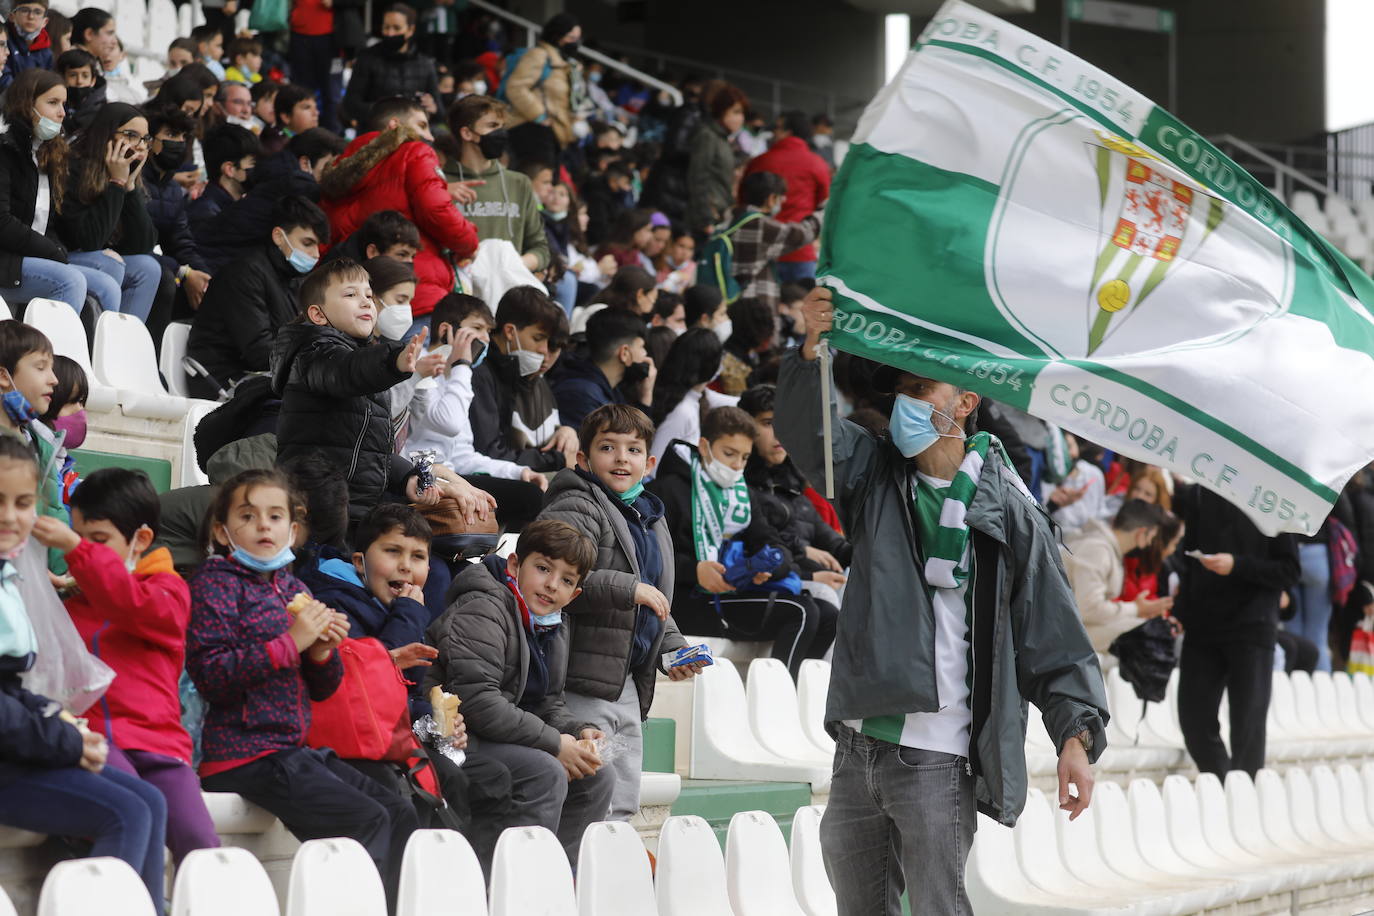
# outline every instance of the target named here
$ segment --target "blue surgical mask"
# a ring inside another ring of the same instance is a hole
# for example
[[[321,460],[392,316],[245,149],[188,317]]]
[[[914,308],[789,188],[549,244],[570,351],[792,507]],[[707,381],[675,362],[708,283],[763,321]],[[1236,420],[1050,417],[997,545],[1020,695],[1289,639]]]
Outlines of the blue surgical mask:
[[[546,628],[560,626],[562,619],[562,613],[561,609],[550,614],[542,615],[535,614],[526,603],[526,609],[530,616],[533,625]],[[520,600],[524,602],[523,594],[519,590],[518,583],[507,573],[506,578],[508,583],[514,586],[516,593],[520,595]]]
[[[283,568],[294,561],[295,555],[289,544],[285,546],[276,554],[269,558],[260,558],[250,553],[229,539],[229,543],[232,548],[231,559],[248,569],[261,573],[271,573]]]
[[[41,142],[46,142],[60,136],[62,128],[61,123],[45,116],[40,116],[34,127],[33,135],[35,139]]]
[[[15,425],[22,425],[36,418],[37,414],[23,394],[15,390],[4,393],[0,401],[6,414]]]
[[[932,415],[938,413],[957,428],[957,422],[941,411],[936,411],[930,402],[897,393],[890,419],[889,430],[894,444],[905,458],[913,458],[925,451],[941,437],[963,438],[962,432],[955,434],[942,434],[933,426]]]
[[[289,264],[299,273],[303,274],[308,273],[316,266],[319,260],[318,257],[312,257],[306,253],[296,249],[288,244],[291,249],[291,254],[287,259]]]
[[[637,498],[641,495],[645,488],[645,486],[642,479],[627,491],[618,495],[620,500],[627,505],[633,504]]]

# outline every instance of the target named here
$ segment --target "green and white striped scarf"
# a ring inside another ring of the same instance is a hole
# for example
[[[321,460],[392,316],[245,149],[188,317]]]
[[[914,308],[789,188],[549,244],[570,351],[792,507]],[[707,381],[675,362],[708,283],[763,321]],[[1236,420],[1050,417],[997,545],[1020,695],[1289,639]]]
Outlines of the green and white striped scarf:
[[[939,525],[928,551],[925,567],[925,577],[929,586],[936,588],[957,589],[968,577],[968,571],[962,564],[968,543],[969,531],[966,520],[967,511],[976,493],[986,458],[992,448],[1011,472],[1009,476],[1026,497],[1033,500],[1011,463],[999,439],[987,432],[977,432],[966,441],[966,454],[949,488],[940,514]]]
[[[689,459],[691,474],[691,508],[694,551],[698,561],[718,561],[721,546],[726,539],[726,528],[737,531],[750,525],[752,510],[747,483],[742,477],[733,489],[724,490],[708,478],[694,449]]]

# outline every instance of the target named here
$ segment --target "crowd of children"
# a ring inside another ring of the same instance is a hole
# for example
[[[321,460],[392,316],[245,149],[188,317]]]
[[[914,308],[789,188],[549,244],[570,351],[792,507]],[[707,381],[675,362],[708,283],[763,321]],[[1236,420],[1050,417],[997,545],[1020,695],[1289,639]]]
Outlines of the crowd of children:
[[[208,22],[168,48],[166,74],[144,85],[130,75],[111,14],[91,7],[69,19],[29,0],[11,10],[0,55],[0,294],[17,318],[0,325],[0,574],[0,823],[58,836],[76,854],[119,856],[140,872],[159,914],[164,909],[164,846],[176,861],[220,842],[200,792],[234,792],[272,812],[295,837],[353,836],[376,862],[393,905],[407,835],[428,824],[462,830],[487,867],[502,828],[538,824],[557,832],[574,864],[583,827],[638,812],[644,723],[659,681],[697,677],[710,659],[676,657],[703,635],[766,642],[793,673],[832,642],[849,549],[835,519],[771,435],[771,386],[781,352],[794,345],[832,167],[809,146],[810,120],[797,112],[778,120],[774,166],[746,165],[769,144],[756,131],[725,131],[749,104],[738,88],[685,76],[683,107],[580,60],[581,26],[569,15],[554,16],[533,49],[502,64],[487,17],[469,10],[445,25],[400,3],[378,10],[381,42],[367,49],[354,7],[295,0],[287,36],[233,34],[234,3],[203,4]],[[196,428],[196,452],[212,484],[158,493],[145,473],[114,467],[79,476],[89,379],[22,318],[34,298],[64,301],[91,327],[102,310],[137,315],[159,348],[169,322],[189,322],[186,368],[191,394],[223,403]],[[518,532],[510,557],[466,558],[452,546],[455,531]],[[340,737],[358,695],[396,718],[376,741]],[[723,276],[710,241],[736,235],[734,275]],[[705,209],[685,184],[698,171],[720,192]],[[38,641],[48,615],[71,622],[64,642]],[[80,690],[62,686],[72,663],[92,673]],[[321,59],[343,59],[348,90]]]

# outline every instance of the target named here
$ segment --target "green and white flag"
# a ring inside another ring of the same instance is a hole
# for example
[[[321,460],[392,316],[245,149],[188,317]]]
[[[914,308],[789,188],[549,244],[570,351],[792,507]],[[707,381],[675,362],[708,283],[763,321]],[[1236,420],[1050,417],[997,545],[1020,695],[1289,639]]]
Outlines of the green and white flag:
[[[976,390],[1127,455],[1196,479],[1243,508],[1265,533],[1316,531],[1348,478],[1374,456],[1374,281],[1292,214],[1269,190],[1175,117],[1102,71],[1039,38],[962,2],[947,2],[931,23],[899,72],[867,108],[835,183],[823,233],[820,273],[837,297],[833,343],[842,350]]]

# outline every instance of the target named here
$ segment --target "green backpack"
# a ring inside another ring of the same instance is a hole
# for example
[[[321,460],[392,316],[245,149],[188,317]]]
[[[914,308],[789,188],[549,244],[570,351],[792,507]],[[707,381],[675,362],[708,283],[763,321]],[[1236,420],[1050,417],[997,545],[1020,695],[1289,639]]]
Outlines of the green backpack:
[[[742,290],[733,273],[733,243],[731,236],[744,225],[764,215],[757,210],[746,215],[724,230],[711,236],[706,243],[698,260],[697,283],[719,289],[726,305],[738,300]]]

